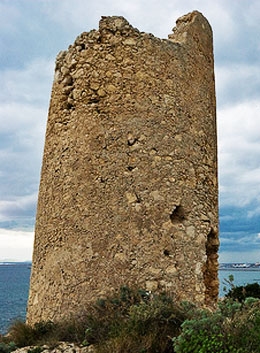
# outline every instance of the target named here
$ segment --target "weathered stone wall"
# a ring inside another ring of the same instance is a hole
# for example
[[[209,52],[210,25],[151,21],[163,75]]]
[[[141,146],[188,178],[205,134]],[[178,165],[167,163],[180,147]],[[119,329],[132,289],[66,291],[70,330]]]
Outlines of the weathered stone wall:
[[[217,261],[218,239],[218,206],[215,101],[212,32],[207,20],[197,11],[178,19],[176,27],[168,40],[162,40],[133,28],[123,17],[102,17],[98,30],[82,33],[68,50],[58,54],[49,113],[39,195],[31,282],[27,318],[29,323],[48,319],[57,320],[63,316],[81,310],[83,305],[109,293],[123,285],[135,285],[150,291],[165,290],[179,300],[183,299],[203,304],[214,302],[218,297]]]

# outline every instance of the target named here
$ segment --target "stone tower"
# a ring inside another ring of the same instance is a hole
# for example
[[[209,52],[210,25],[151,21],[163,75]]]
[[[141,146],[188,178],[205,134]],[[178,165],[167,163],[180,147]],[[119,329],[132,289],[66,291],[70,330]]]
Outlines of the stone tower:
[[[202,304],[213,304],[218,297],[218,196],[214,74],[212,35],[210,25],[200,13],[196,11],[180,18],[169,39],[159,39],[150,34],[140,32],[134,28],[122,17],[102,17],[98,30],[82,33],[68,50],[60,53],[57,58],[47,128],[38,204],[35,239],[27,321],[33,323],[44,320],[58,320],[66,315],[80,311],[84,305],[116,290],[122,285],[136,286],[154,292],[164,290],[178,300],[187,300]]]

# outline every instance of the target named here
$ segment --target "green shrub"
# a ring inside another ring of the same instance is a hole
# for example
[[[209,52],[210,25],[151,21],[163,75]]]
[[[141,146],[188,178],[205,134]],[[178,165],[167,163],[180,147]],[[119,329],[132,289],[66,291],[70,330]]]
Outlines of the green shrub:
[[[260,285],[257,283],[252,283],[244,286],[235,286],[230,289],[226,295],[226,297],[231,298],[240,302],[244,301],[246,298],[251,297],[260,299]]]
[[[197,311],[192,319],[187,319],[182,325],[182,333],[178,337],[174,339],[174,346],[175,352],[180,353],[202,353],[225,352],[225,347],[223,344],[222,330],[223,318],[220,312],[216,313],[213,313],[207,310],[197,310]]]
[[[172,298],[163,293],[152,295],[144,291],[131,289],[123,286],[116,294],[110,297],[100,299],[94,304],[88,307],[78,315],[74,315],[60,322],[41,322],[31,326],[18,321],[11,327],[7,338],[1,340],[0,353],[9,353],[17,347],[28,346],[36,346],[28,353],[41,353],[43,343],[51,346],[60,341],[74,342],[85,346],[94,344],[98,353],[204,353],[260,353],[260,301],[255,298],[247,298],[241,302],[228,298],[220,301],[217,310],[213,311],[199,308],[192,304],[185,302],[177,305]]]
[[[214,312],[207,310],[195,310],[192,317],[186,320],[182,325],[182,332],[178,337],[173,339],[174,349],[176,353],[242,353],[246,352],[251,353],[259,353],[260,341],[260,301],[249,297],[243,304],[230,299],[225,300],[219,303],[218,309]]]
[[[234,277],[233,275],[229,275],[227,279],[226,277],[223,282],[225,284],[224,288],[224,292],[228,292],[225,296],[226,298],[230,298],[234,300],[238,300],[239,302],[243,302],[245,299],[250,297],[252,298],[256,298],[260,299],[260,286],[257,282],[253,283],[247,284],[243,286],[236,286],[234,283]],[[228,285],[229,289],[228,291],[227,287]]]
[[[0,353],[9,353],[15,350],[16,348],[17,350],[17,347],[15,343],[13,342],[6,343],[2,342],[0,342]]]
[[[241,307],[241,309],[235,313],[232,322],[229,329],[230,333],[230,341],[232,341],[233,345],[237,347],[241,347],[245,350],[242,352],[259,353],[260,349],[260,300],[253,298],[247,298]]]
[[[100,304],[92,314],[91,318],[92,320],[87,337],[87,341],[91,343],[98,343],[100,352],[104,353],[109,352],[113,352],[117,353],[122,352],[148,352],[173,352],[173,349],[170,337],[174,336],[180,333],[180,326],[184,319],[182,312],[172,299],[164,294],[151,296],[147,293],[143,291],[132,291],[124,287],[116,297],[109,298]]]
[[[10,337],[12,341],[14,341],[17,346],[18,347],[22,347],[31,345],[35,344],[36,340],[36,335],[35,331],[31,326],[27,325],[21,321],[16,321],[11,327],[9,331],[9,337]]]
[[[116,353],[123,352],[158,353],[173,353],[173,348],[171,338],[179,334],[181,325],[187,316],[188,309],[175,304],[171,298],[164,294],[152,295],[143,290],[131,289],[125,286],[111,297],[99,299],[96,303],[82,310],[80,314],[55,323],[49,322],[41,322],[31,326],[21,322],[16,322],[11,328],[9,332],[10,338],[20,347],[29,345],[54,344],[59,341],[65,341],[79,343],[85,346],[95,344],[99,352],[112,352]],[[30,353],[41,353],[39,351]]]

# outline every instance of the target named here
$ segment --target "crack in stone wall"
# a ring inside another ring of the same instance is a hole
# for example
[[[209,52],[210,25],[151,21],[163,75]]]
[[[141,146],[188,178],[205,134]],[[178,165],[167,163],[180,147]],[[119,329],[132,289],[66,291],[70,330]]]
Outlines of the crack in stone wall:
[[[82,33],[68,49],[57,56],[54,80],[48,118],[37,213],[34,250],[27,319],[29,323],[45,320],[56,320],[81,310],[87,304],[118,289],[122,285],[133,285],[151,291],[166,291],[177,300],[187,300],[202,304],[213,304],[217,298],[218,199],[214,73],[212,32],[207,20],[196,11],[177,20],[177,25],[168,39],[161,39],[135,29],[122,17],[101,17],[99,29]]]

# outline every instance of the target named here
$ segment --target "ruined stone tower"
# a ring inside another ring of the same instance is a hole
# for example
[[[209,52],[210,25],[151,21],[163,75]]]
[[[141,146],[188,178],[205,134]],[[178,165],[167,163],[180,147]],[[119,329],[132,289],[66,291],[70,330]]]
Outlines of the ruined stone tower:
[[[58,54],[49,113],[39,195],[35,239],[27,321],[31,323],[43,320],[57,320],[68,314],[80,311],[84,305],[114,291],[122,285],[136,286],[153,292],[163,290],[178,300],[187,300],[202,304],[215,302],[218,295],[217,263],[218,239],[218,199],[214,77],[212,31],[206,19],[198,11],[179,18],[170,38],[162,40],[133,28],[123,17],[102,17],[98,30],[82,33],[68,50]]]

